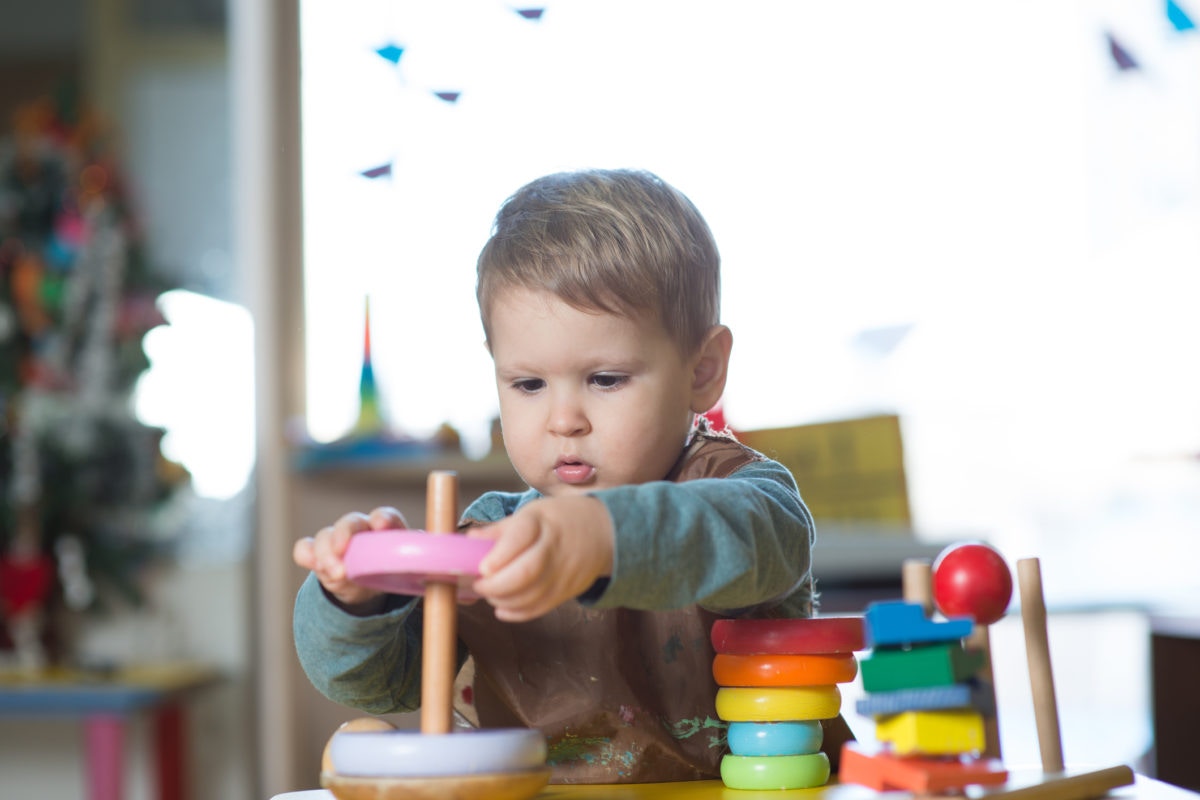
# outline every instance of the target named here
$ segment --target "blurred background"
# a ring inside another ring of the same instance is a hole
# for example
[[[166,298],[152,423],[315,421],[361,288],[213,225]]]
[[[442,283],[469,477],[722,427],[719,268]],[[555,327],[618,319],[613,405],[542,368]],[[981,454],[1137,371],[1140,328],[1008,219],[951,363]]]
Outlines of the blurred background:
[[[1009,558],[1040,557],[1060,674],[1090,677],[1060,685],[1066,758],[1155,768],[1153,631],[1161,618],[1192,619],[1200,602],[1200,578],[1185,556],[1200,530],[1200,384],[1195,367],[1200,220],[1200,7],[1156,0],[865,3],[565,2],[523,6],[479,0],[237,3],[214,0],[0,0],[0,503],[0,622],[0,798],[80,796],[93,732],[62,707],[20,708],[9,689],[125,686],[134,705],[145,682],[130,665],[176,670],[150,680],[159,696],[181,704],[182,779],[191,798],[253,798],[315,786],[320,748],[339,722],[356,714],[320,699],[298,672],[290,641],[291,597],[303,576],[290,564],[291,543],[350,509],[395,503],[420,524],[425,473],[434,466],[459,469],[464,497],[519,485],[494,439],[494,390],[473,296],[474,261],[500,202],[525,181],[554,170],[593,166],[647,167],[688,194],[710,221],[723,255],[723,318],[736,334],[732,373],[719,413],[732,428],[792,466],[821,526],[816,562],[829,613],[853,612],[874,596],[894,596],[903,557],[930,557],[951,540],[986,539]],[[995,634],[1005,755],[1035,761],[1018,623],[1003,619]],[[156,796],[162,717],[151,704],[123,716],[123,779],[128,798]]]

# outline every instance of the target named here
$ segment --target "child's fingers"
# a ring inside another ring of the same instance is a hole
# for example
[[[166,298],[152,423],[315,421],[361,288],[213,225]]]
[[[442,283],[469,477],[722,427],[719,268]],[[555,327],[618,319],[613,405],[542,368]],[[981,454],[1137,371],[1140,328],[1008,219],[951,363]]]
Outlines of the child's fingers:
[[[543,587],[534,584],[509,596],[489,598],[497,619],[508,622],[525,622],[546,614],[560,603],[552,596],[547,594]]]
[[[315,541],[314,537],[305,537],[296,541],[293,547],[293,560],[299,566],[307,570],[313,570],[316,564],[315,547]]]
[[[371,529],[370,518],[366,515],[360,512],[350,512],[340,517],[331,529],[338,532],[344,538],[345,542],[349,541],[350,536],[356,533]]]
[[[344,556],[350,539],[353,534],[351,528],[340,524],[324,529],[317,535],[314,548],[316,560],[316,570],[324,580],[339,582],[345,578]]]
[[[477,593],[484,597],[496,608],[519,607],[526,607],[542,598],[549,592],[553,592],[553,582],[544,580],[545,563],[542,555],[535,548],[525,550],[493,573],[482,577],[476,581],[474,587]]]
[[[480,563],[479,568],[481,576],[488,577],[503,569],[514,559],[530,547],[536,539],[536,531],[519,524],[508,524],[518,519],[512,516],[500,523],[480,530],[476,533],[483,538],[492,538],[496,542]]]
[[[369,529],[377,531],[381,530],[404,529],[408,528],[405,518],[397,509],[388,506],[374,508],[367,518]]]

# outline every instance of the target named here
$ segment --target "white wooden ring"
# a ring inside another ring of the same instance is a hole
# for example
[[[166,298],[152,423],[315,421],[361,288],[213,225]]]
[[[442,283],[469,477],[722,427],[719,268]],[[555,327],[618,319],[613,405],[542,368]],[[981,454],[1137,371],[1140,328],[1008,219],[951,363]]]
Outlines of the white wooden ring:
[[[539,731],[517,728],[476,730],[443,734],[424,734],[414,731],[348,731],[335,733],[330,742],[330,757],[335,774],[347,776],[400,778],[417,777],[441,777],[492,774],[527,770],[544,767],[547,754],[545,738]]]

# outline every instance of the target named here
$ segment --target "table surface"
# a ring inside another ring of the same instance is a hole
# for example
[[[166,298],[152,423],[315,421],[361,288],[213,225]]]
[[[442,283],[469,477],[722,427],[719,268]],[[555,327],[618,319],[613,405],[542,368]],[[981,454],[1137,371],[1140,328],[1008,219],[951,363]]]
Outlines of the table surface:
[[[51,669],[33,674],[9,670],[0,670],[0,715],[80,715],[96,713],[126,714],[162,703],[185,693],[220,681],[220,673],[211,666],[188,663],[130,665],[104,672],[63,669]]]
[[[876,798],[903,800],[914,796],[907,792],[876,792],[863,786],[834,784],[813,789],[747,793],[743,791],[726,789],[720,780],[646,784],[548,786],[534,800],[661,800],[765,800],[869,800]],[[1129,800],[1196,800],[1200,795],[1175,786],[1140,775],[1135,775],[1135,784],[1114,789],[1109,796]],[[335,800],[334,795],[323,789],[277,794],[270,800]],[[1011,787],[1023,786],[1036,779],[1040,772],[1010,770]],[[1066,775],[1089,771],[1068,769]],[[977,797],[986,799],[988,792],[980,790]],[[974,787],[969,792],[968,797],[976,797]]]

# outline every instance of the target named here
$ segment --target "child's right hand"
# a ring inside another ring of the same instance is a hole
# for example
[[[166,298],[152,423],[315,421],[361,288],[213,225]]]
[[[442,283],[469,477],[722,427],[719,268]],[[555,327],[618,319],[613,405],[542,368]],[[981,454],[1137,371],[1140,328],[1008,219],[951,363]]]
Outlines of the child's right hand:
[[[302,538],[295,543],[292,556],[296,564],[315,573],[323,588],[344,608],[352,613],[371,613],[381,600],[384,593],[355,583],[347,578],[344,560],[345,553],[352,535],[369,530],[405,529],[407,525],[399,511],[390,507],[379,507],[366,516],[360,512],[351,512],[340,518],[334,525],[323,528],[315,536]]]

